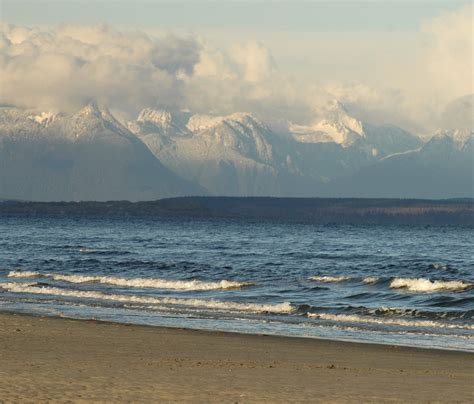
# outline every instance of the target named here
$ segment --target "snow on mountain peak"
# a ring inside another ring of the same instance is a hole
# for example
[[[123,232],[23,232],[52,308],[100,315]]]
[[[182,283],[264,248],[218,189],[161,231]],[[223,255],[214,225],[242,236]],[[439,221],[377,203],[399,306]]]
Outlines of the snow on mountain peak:
[[[317,132],[322,132],[328,134],[333,140],[335,142],[344,146],[348,146],[354,143],[357,139],[365,137],[364,129],[361,122],[347,115],[344,115],[337,120],[333,119],[324,119],[312,126],[313,130]]]
[[[256,122],[257,120],[252,114],[244,112],[236,112],[224,117],[228,120],[231,120],[239,122],[250,122],[248,121]]]
[[[34,194],[37,199],[51,198],[49,189],[54,189],[54,198],[121,198],[142,199],[182,192],[189,192],[186,184],[177,188],[172,184],[178,180],[171,171],[209,190],[216,195],[321,195],[336,192],[344,193],[354,177],[358,181],[350,191],[356,195],[373,195],[392,176],[423,169],[426,179],[433,169],[447,174],[444,178],[463,178],[452,195],[465,195],[469,178],[474,144],[474,131],[462,129],[440,131],[426,144],[412,134],[392,125],[378,126],[356,120],[340,102],[334,102],[320,119],[309,125],[298,125],[283,121],[280,132],[249,114],[240,112],[222,116],[201,114],[191,115],[190,111],[166,110],[147,108],[141,111],[137,119],[127,123],[128,130],[105,108],[92,101],[78,112],[57,114],[14,108],[0,108],[0,160],[9,162],[10,172],[22,172],[22,182],[32,187],[41,184]],[[404,188],[390,195],[429,195],[415,192],[424,185],[415,178],[413,188]],[[23,159],[12,160],[16,150],[27,153],[35,165],[25,165]],[[70,173],[78,177],[75,193],[69,193]],[[12,188],[11,195],[24,196],[24,187]],[[65,173],[59,185],[51,172]],[[166,187],[161,187],[162,178],[166,179]],[[459,182],[443,179],[446,184]],[[137,172],[129,167],[143,167]],[[431,195],[440,195],[435,189]],[[111,187],[102,185],[110,181]],[[9,185],[4,181],[0,187]],[[46,183],[39,180],[46,177]]]
[[[185,110],[174,110],[172,111],[164,109],[145,108],[140,113],[136,121],[127,122],[128,128],[134,133],[158,133],[170,135],[189,135],[188,128],[186,128],[190,115],[190,112]]]
[[[304,143],[313,143],[334,142],[339,144],[344,147],[352,145],[356,141],[361,138],[366,138],[363,123],[350,115],[345,107],[339,101],[335,100],[327,107],[326,113],[324,118],[308,126],[291,124],[289,126],[289,130],[297,141]]]
[[[450,130],[450,135],[456,142],[465,144],[464,143],[474,136],[474,131],[469,129],[456,129],[451,131]]]
[[[149,108],[144,108],[140,113],[137,119],[137,121],[142,123],[146,122],[150,122],[158,125],[167,127],[171,125],[173,118],[172,114],[168,111]]]
[[[365,137],[364,129],[362,122],[351,116],[343,104],[336,100],[331,105],[328,110],[327,118],[324,119],[317,124],[321,129],[325,129],[333,138],[338,143],[343,144],[352,143],[356,137]]]
[[[100,120],[107,121],[110,123],[121,126],[119,122],[115,118],[106,107],[98,103],[94,99],[85,106],[73,115],[75,118],[80,120],[84,119],[89,120],[92,118],[95,118]]]
[[[186,126],[190,131],[195,132],[211,128],[223,122],[225,117],[220,116],[216,116],[204,114],[194,114],[189,120]]]
[[[78,111],[77,115],[96,115],[98,116],[102,114],[102,109],[100,105],[94,100],[93,100],[88,103],[80,110]]]
[[[292,135],[294,139],[300,143],[321,143],[334,142],[333,138],[323,131],[316,127],[296,124],[289,122],[288,125],[288,129]]]
[[[56,114],[55,114],[51,112],[41,112],[41,114],[28,116],[28,120],[29,119],[38,123],[43,126],[47,126],[51,123],[56,119]]]
[[[135,136],[114,117],[107,108],[99,104],[95,101],[91,101],[84,107],[77,112],[58,121],[65,135],[74,138],[93,138],[99,134],[112,133],[128,138],[134,138]]]
[[[232,114],[224,116],[220,116],[203,114],[196,114],[191,117],[186,125],[189,130],[193,132],[197,132],[211,128],[226,122],[230,124],[235,123],[240,124],[245,126],[252,125],[256,124],[260,126],[265,126],[249,113],[237,112]]]
[[[106,106],[98,103],[95,101],[90,101],[85,107],[78,111],[75,115],[77,117],[94,117],[106,121],[115,125],[122,126],[119,121],[115,118]]]
[[[432,139],[438,139],[442,140],[444,138],[449,139],[453,141],[454,145],[457,149],[461,149],[467,144],[469,140],[474,139],[474,131],[467,129],[454,129],[452,130],[441,130],[435,133]]]
[[[11,199],[47,200],[147,200],[168,197],[207,193],[204,189],[186,181],[163,166],[142,141],[132,134],[115,119],[110,112],[94,103],[90,103],[80,110],[70,114],[62,113],[47,127],[41,124],[53,119],[50,113],[35,114],[36,112],[14,108],[0,109],[0,159],[4,176],[0,176],[0,190]]]

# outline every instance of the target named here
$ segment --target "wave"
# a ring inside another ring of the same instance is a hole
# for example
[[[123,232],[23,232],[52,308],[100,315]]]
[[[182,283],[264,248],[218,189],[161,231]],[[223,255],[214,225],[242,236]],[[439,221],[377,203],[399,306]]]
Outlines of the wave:
[[[35,278],[41,276],[41,274],[37,272],[29,271],[10,271],[7,276],[9,277],[18,278]]]
[[[361,280],[358,278],[353,278],[349,276],[333,276],[325,275],[323,276],[314,276],[310,277],[310,280],[327,283],[334,283],[347,281],[352,280]],[[362,282],[368,284],[374,284],[378,282],[379,282],[380,278],[375,276],[370,276],[365,278],[364,279],[363,277]]]
[[[98,283],[118,286],[138,288],[152,288],[163,289],[186,290],[193,291],[204,290],[237,289],[254,285],[249,282],[243,282],[224,280],[210,282],[206,282],[197,280],[170,280],[154,278],[122,278],[107,276],[68,275],[64,274],[47,273],[43,273],[27,271],[10,271],[7,277],[16,278],[36,278],[43,277],[52,279],[58,281],[73,283]]]
[[[441,290],[452,291],[461,291],[472,288],[474,285],[469,283],[466,283],[462,281],[447,281],[433,280],[422,278],[395,278],[391,281],[390,286],[391,288],[400,289],[407,289],[408,291],[429,293],[436,292]]]
[[[474,325],[464,324],[445,323],[443,322],[427,320],[408,320],[392,318],[378,318],[354,315],[321,313],[308,313],[307,316],[309,318],[339,322],[360,323],[386,325],[393,325],[407,327],[425,327],[440,328],[461,329],[474,330]]]
[[[396,308],[380,307],[375,309],[365,309],[364,313],[371,315],[382,316],[416,317],[421,318],[430,318],[453,320],[458,320],[463,319],[470,320],[474,318],[474,310],[462,311],[430,311],[414,309],[400,308]]]
[[[313,276],[309,278],[311,280],[319,282],[330,283],[334,282],[334,283],[346,281],[352,278],[348,277],[349,276]]]
[[[46,286],[40,286],[35,283],[2,282],[0,287],[10,292],[61,296],[67,297],[97,299],[116,302],[137,303],[159,305],[174,305],[198,307],[231,311],[235,310],[244,312],[259,313],[289,314],[295,312],[296,308],[291,303],[287,302],[276,304],[241,303],[237,302],[208,299],[176,298],[130,295],[112,294],[95,291],[82,291]]]
[[[370,276],[363,279],[363,283],[370,284],[374,284],[378,282],[380,278],[375,276]]]

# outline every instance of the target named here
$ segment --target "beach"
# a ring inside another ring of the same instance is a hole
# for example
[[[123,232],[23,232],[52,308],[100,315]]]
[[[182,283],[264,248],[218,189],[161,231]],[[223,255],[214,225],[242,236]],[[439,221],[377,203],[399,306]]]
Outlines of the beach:
[[[129,401],[252,402],[256,401],[279,402],[297,401],[304,402],[331,402],[430,401],[473,402],[474,354],[470,353],[312,339],[216,332],[121,324],[97,321],[39,317],[2,313],[0,317],[0,399],[7,401]]]

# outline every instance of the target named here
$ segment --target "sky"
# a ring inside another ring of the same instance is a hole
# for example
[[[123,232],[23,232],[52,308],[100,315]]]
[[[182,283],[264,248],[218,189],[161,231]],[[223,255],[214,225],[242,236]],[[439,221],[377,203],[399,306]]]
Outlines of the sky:
[[[137,0],[132,1],[114,0],[2,0],[2,13],[4,18],[15,24],[36,25],[48,26],[65,22],[80,24],[93,24],[104,22],[124,28],[155,29],[155,28],[204,30],[211,28],[216,29],[242,29],[256,31],[346,31],[417,30],[422,20],[435,17],[445,10],[452,10],[470,2],[465,0],[421,0],[409,1],[405,0],[391,1],[382,0],[280,1],[269,0],[265,1],[214,1],[192,0],[183,1]]]
[[[267,119],[279,117],[308,124],[322,112],[327,101],[336,98],[353,108],[360,117],[377,123],[386,122],[395,123],[417,132],[432,131],[438,126],[437,118],[450,101],[473,92],[473,26],[472,1],[429,1],[275,1],[106,1],[82,0],[44,1],[0,0],[0,18],[8,26],[3,28],[6,40],[0,65],[4,72],[0,81],[0,102],[30,107],[37,106],[43,108],[75,107],[89,97],[98,97],[131,115],[147,104],[219,113],[247,110]],[[49,72],[55,72],[56,79],[50,78],[44,83],[37,82]],[[11,36],[20,37],[24,43],[12,43]],[[65,37],[74,39],[74,43],[66,43]],[[27,27],[22,35],[17,27]],[[129,100],[117,102],[118,96]]]

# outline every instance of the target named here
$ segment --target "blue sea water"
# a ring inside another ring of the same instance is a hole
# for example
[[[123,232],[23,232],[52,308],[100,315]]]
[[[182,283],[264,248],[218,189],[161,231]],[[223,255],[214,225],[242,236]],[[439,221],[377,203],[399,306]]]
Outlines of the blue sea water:
[[[474,351],[474,232],[468,227],[446,227],[314,225],[226,220],[144,219],[51,218],[47,217],[14,217],[0,217],[0,311],[177,327],[297,336]]]

